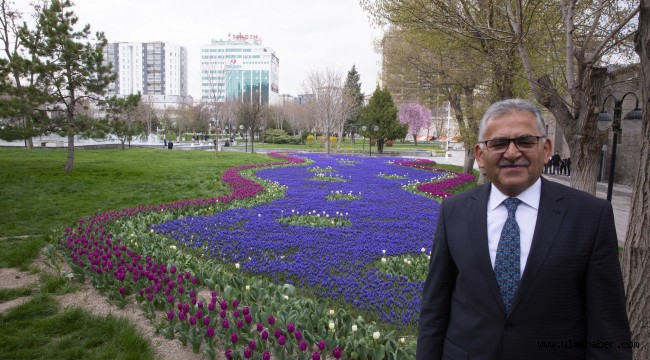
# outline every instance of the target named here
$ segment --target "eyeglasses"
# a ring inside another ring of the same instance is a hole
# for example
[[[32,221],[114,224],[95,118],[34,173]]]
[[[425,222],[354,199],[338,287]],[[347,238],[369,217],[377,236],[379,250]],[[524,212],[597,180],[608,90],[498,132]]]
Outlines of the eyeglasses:
[[[537,136],[525,135],[520,137],[512,138],[495,138],[488,140],[480,142],[481,144],[485,144],[489,151],[495,153],[503,153],[509,148],[510,142],[514,142],[515,145],[519,151],[526,151],[534,149],[538,144],[540,139],[546,136]]]

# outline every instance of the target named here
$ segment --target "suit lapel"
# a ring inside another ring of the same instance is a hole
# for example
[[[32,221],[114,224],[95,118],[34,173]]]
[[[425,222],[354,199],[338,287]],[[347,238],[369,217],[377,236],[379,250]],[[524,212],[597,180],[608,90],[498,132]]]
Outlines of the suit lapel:
[[[517,305],[525,296],[526,292],[542,269],[546,256],[553,245],[561,228],[566,213],[567,207],[566,201],[564,201],[564,194],[561,187],[543,178],[542,177],[541,195],[535,231],[533,237],[531,248],[520,284],[515,297],[512,311],[516,310]]]
[[[469,207],[468,216],[468,226],[470,226],[470,240],[473,246],[474,255],[481,273],[485,276],[485,280],[495,301],[504,313],[505,310],[490,258],[487,233],[487,205],[491,188],[489,183],[479,188],[479,190],[471,199],[475,202]]]

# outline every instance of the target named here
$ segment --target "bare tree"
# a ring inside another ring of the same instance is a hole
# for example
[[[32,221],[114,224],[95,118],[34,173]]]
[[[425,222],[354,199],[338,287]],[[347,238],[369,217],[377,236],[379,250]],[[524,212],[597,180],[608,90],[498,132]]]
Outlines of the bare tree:
[[[643,109],[642,144],[640,154],[640,162],[633,188],[628,230],[626,236],[625,250],[623,254],[623,273],[632,340],[639,343],[640,347],[633,350],[635,360],[643,360],[650,359],[650,316],[650,301],[650,236],[648,229],[650,225],[650,211],[648,207],[650,200],[650,0],[641,0],[638,32],[635,39],[636,51],[640,58],[641,76],[640,87]]]
[[[330,153],[330,144],[329,140],[332,135],[337,134],[338,136],[337,148],[340,147],[340,142],[343,136],[344,129],[346,120],[349,116],[353,108],[353,99],[344,90],[342,72],[329,69],[322,71],[312,70],[303,84],[303,87],[306,93],[313,94],[313,98],[308,103],[311,115],[316,120],[316,129],[325,136],[325,144],[326,152]]]

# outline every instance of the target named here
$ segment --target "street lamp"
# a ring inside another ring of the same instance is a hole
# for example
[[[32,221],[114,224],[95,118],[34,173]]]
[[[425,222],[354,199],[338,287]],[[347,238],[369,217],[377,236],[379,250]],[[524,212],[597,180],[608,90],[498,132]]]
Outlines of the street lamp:
[[[245,143],[245,153],[247,153],[247,135],[244,131]],[[242,132],[244,129],[244,125],[240,125],[239,128]]]
[[[377,125],[376,124],[373,128],[373,134],[377,135],[376,134],[379,129]],[[369,146],[370,151],[370,155],[371,157],[372,149],[372,145],[370,141]],[[377,139],[375,139],[377,145],[378,147]],[[372,136],[371,139],[372,141]]]
[[[365,138],[366,138],[364,134],[364,140],[362,148],[362,151],[365,151]],[[361,128],[364,133],[367,129],[367,128],[365,125],[361,127]]]
[[[633,95],[636,100],[635,108],[626,114],[624,118],[626,120],[642,120],[643,116],[643,112],[639,107],[639,100],[636,94],[632,92],[626,92],[620,100],[613,96],[613,94],[608,95],[603,101],[601,111],[598,116],[598,128],[602,130],[612,127],[613,135],[612,152],[611,157],[607,191],[607,200],[611,202],[615,170],[616,154],[618,139],[622,130],[621,125],[622,104],[627,95]],[[614,117],[604,110],[605,104],[610,96],[614,101]]]

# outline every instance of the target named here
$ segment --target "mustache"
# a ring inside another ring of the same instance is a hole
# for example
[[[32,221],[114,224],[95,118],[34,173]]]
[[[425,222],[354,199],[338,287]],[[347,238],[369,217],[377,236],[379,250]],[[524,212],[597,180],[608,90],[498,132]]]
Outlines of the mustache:
[[[511,167],[522,166],[526,167],[530,165],[530,162],[525,160],[520,159],[513,161],[509,161],[505,159],[503,159],[498,162],[497,166],[500,167]]]

